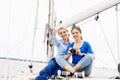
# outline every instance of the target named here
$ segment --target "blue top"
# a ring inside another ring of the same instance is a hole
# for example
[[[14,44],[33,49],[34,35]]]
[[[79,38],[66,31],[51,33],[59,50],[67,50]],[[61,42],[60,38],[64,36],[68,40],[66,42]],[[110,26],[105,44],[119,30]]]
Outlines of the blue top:
[[[80,49],[81,53],[87,54],[90,53],[88,54],[93,54],[93,51],[89,43],[85,41],[84,41],[82,45],[79,49]],[[77,54],[72,53],[74,54],[72,54],[73,59],[72,63],[75,64],[79,63],[77,62],[80,61],[83,57]],[[69,49],[70,48],[74,48],[74,43],[75,42],[71,43],[68,47],[66,51],[67,54]]]
[[[59,40],[55,37],[57,36],[52,36],[52,39],[57,48],[57,55],[65,55],[66,54],[66,50],[67,48],[70,44],[71,43],[66,44],[63,40]]]

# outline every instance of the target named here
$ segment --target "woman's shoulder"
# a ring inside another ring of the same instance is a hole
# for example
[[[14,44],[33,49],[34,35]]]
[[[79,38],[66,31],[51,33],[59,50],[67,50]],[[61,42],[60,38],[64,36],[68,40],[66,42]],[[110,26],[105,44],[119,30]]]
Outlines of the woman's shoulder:
[[[89,42],[87,41],[83,41],[84,46],[85,44],[89,44]],[[70,43],[70,46],[73,46],[74,45],[74,41]]]
[[[90,43],[86,41],[85,40],[82,46],[82,47],[86,47],[90,49],[90,51],[91,49],[93,53],[92,47]]]
[[[87,41],[83,41],[82,46],[91,46],[89,42]]]
[[[74,44],[74,42],[70,42],[69,46],[67,47],[72,47]]]
[[[70,43],[71,44],[73,44],[75,42],[71,40]]]
[[[89,42],[87,41],[83,41],[83,44],[89,44]]]

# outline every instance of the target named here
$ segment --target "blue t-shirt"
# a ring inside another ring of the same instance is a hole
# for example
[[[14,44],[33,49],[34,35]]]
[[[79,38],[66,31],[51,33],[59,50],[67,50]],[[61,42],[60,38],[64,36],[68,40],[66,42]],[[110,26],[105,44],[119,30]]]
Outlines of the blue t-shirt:
[[[88,54],[93,54],[93,51],[89,43],[85,41],[84,41],[82,45],[79,49],[80,49],[81,53],[87,54],[90,53]],[[77,64],[79,60],[80,61],[83,57],[77,54],[74,54],[73,52],[72,56],[73,60],[72,61],[73,64]],[[67,54],[69,49],[70,48],[74,48],[74,43],[75,42],[71,43],[68,47],[66,51]]]

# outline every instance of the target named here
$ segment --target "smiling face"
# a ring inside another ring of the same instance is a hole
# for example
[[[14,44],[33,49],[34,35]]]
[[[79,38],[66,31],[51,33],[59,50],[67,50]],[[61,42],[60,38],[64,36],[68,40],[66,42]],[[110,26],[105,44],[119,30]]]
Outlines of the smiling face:
[[[82,39],[82,36],[81,31],[79,27],[75,27],[71,30],[72,36],[75,41],[78,40]]]
[[[58,34],[63,40],[68,39],[68,32],[65,28],[61,28],[58,30]]]

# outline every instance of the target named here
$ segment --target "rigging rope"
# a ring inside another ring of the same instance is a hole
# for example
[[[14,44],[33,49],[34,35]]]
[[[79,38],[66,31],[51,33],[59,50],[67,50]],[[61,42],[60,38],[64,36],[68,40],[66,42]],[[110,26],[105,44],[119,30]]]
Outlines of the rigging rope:
[[[94,18],[88,19],[90,20],[83,22],[85,23],[80,24],[82,28],[82,24],[83,25],[89,22],[95,20],[96,22],[99,18],[99,14],[97,14]],[[107,66],[111,66],[104,61],[101,61],[103,60],[98,57],[96,58],[103,64]],[[95,40],[94,38],[93,40]]]
[[[116,65],[117,67],[117,62],[113,54],[113,52],[111,48],[107,38],[103,29],[103,27],[99,20],[99,18],[97,21],[100,26],[102,32],[106,42],[110,51],[113,58]]]
[[[52,30],[55,26],[56,24],[55,25],[56,21],[55,18],[56,18],[54,14],[55,14],[55,13],[54,9],[55,11],[54,6],[54,0],[49,0],[49,6],[48,19],[48,26],[46,26],[47,31],[46,29],[47,39],[47,51],[46,49],[47,60],[48,60],[54,56],[52,56],[54,53],[53,49],[54,51],[53,47],[54,49],[53,43],[51,38],[51,34]]]
[[[97,21],[98,21],[99,17],[99,14],[98,14],[94,17],[96,18],[93,18],[81,24],[81,26],[89,22],[94,20]],[[104,61],[101,61],[103,60],[98,57],[96,58],[102,63],[107,66],[111,66]],[[95,40],[94,38],[93,40]]]
[[[37,0],[36,5],[37,3],[36,10],[35,22],[34,29],[33,40],[32,47],[31,60],[31,64],[27,66],[30,68],[30,72],[32,73],[32,71],[33,63],[32,65],[34,51],[35,41],[36,31],[37,29],[38,17],[39,4],[39,0]]]
[[[47,38],[47,46],[46,44],[47,48],[47,52],[46,50],[47,59],[49,57],[48,53],[49,55],[49,47],[50,35],[50,22],[51,10],[51,0],[49,0],[49,6],[48,19],[48,25],[46,26],[47,34],[46,32]]]

